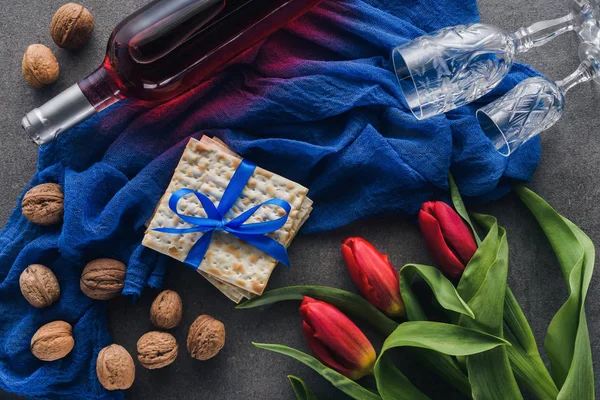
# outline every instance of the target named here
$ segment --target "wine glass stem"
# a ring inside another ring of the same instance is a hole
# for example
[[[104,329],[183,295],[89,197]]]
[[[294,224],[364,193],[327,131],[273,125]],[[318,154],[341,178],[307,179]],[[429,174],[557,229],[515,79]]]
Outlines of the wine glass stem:
[[[560,81],[556,82],[557,85],[563,93],[563,95],[569,90],[575,86],[581,83],[586,82],[594,78],[596,72],[589,60],[584,60],[579,66],[577,70],[567,77]]]
[[[514,35],[516,43],[516,53],[520,53],[528,51],[532,48],[542,46],[557,36],[569,31],[573,30],[578,23],[581,16],[576,13],[572,12],[563,17],[550,20],[542,21],[535,23],[527,28],[523,27],[517,30]]]

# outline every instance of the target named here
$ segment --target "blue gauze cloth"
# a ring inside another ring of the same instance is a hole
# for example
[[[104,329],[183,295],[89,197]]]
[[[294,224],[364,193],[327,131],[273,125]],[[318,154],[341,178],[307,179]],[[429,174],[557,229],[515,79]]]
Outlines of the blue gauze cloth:
[[[539,139],[526,144],[508,160],[497,154],[480,130],[473,114],[476,108],[509,90],[519,81],[536,73],[527,67],[518,64],[494,92],[480,103],[420,122],[408,111],[388,61],[392,48],[418,36],[446,26],[478,21],[476,0],[325,0],[321,5],[239,57],[233,65],[178,99],[155,107],[132,101],[121,102],[63,135],[57,141],[40,149],[38,171],[30,184],[58,182],[65,192],[65,220],[63,226],[39,227],[25,221],[18,206],[0,236],[0,388],[33,398],[121,398],[122,392],[106,392],[98,382],[94,368],[98,351],[112,342],[107,327],[105,302],[91,300],[79,291],[79,278],[84,264],[97,257],[117,258],[128,265],[124,294],[137,297],[145,286],[161,286],[167,258],[139,245],[147,222],[167,185],[189,138],[213,134],[224,140],[232,149],[259,165],[309,187],[316,208],[303,231],[316,232],[343,226],[357,219],[386,214],[414,216],[421,204],[447,189],[447,174],[451,170],[464,196],[490,199],[508,192],[511,183],[530,180],[540,156]],[[47,309],[33,309],[19,292],[19,275],[29,264],[41,263],[53,269],[61,285],[61,300]],[[71,322],[76,346],[66,358],[52,362],[38,361],[29,350],[30,339],[40,326],[55,319]]]

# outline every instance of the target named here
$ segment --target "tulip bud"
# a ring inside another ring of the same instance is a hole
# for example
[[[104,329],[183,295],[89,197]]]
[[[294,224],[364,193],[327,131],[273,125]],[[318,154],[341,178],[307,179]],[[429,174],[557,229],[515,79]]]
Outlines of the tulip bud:
[[[346,264],[348,272],[354,282],[366,299],[389,316],[400,316],[404,315],[405,309],[400,293],[399,284],[399,273],[390,263],[387,256],[380,253],[368,242],[360,237],[345,239],[342,243],[342,254]]]
[[[435,202],[427,202],[423,204],[418,217],[421,231],[427,246],[438,267],[448,276],[454,278],[459,278],[462,274],[466,266],[476,251],[477,247],[473,234],[470,228],[456,212],[444,202],[437,201]]]
[[[347,317],[335,307],[327,303],[308,297],[304,297],[300,310],[303,321],[303,330],[307,341],[315,357],[326,365],[351,379],[355,380],[372,373],[376,359],[376,354],[372,345],[360,329]]]

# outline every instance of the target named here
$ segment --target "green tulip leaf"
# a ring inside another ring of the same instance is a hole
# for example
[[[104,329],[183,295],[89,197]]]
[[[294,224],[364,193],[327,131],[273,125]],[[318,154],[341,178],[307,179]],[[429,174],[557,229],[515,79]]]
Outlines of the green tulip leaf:
[[[511,342],[513,346],[507,349],[509,360],[517,381],[526,387],[540,400],[553,400],[557,398],[558,390],[540,355],[539,351],[529,324],[512,291],[507,286],[507,290],[504,303],[504,320],[506,325],[504,331],[504,337]]]
[[[354,316],[367,322],[385,336],[389,335],[399,325],[388,317],[361,296],[340,289],[320,286],[291,286],[269,291],[260,296],[245,302],[237,306],[238,309],[247,309],[275,303],[282,301],[297,300],[302,301],[305,295],[319,300],[324,301],[336,307],[349,316]]]
[[[557,399],[594,399],[594,377],[590,343],[584,305],[594,267],[595,251],[593,243],[576,225],[559,214],[539,196],[527,188],[520,186],[514,190],[533,214],[547,237],[557,257],[568,287],[569,297],[553,318],[549,326],[545,342],[545,347],[552,369],[552,376],[560,389]]]
[[[478,291],[486,278],[489,267],[494,263],[498,255],[501,239],[499,236],[499,232],[495,218],[488,216],[474,214],[481,225],[488,228],[488,233],[467,265],[461,279],[458,284],[457,289],[461,297],[468,303]]]
[[[406,264],[400,271],[401,292],[407,312],[407,316],[409,320],[414,321],[424,320],[422,311],[415,300],[413,292],[409,287],[415,274],[419,274],[432,290],[435,297],[441,306],[448,310],[469,316],[474,319],[474,313],[460,296],[452,283],[436,268],[430,266],[415,264]]]
[[[385,341],[380,355],[376,362],[374,371],[378,390],[384,400],[415,400],[428,399],[428,397],[411,384],[398,368],[393,364],[387,352],[391,349],[401,347],[413,347],[431,350],[450,356],[463,356],[486,352],[510,344],[502,338],[482,332],[450,324],[423,321],[407,322],[400,325]]]
[[[318,400],[317,396],[314,393],[301,378],[292,375],[288,375],[288,378],[296,396],[297,400]]]
[[[414,322],[407,322],[400,324],[396,330],[386,339],[382,348],[381,354],[392,348],[403,347],[415,347],[433,350],[451,356],[467,356],[484,352],[499,347],[510,346],[510,343],[503,338],[480,331],[451,324],[428,321],[418,321]]]
[[[507,290],[504,303],[504,320],[515,340],[525,352],[533,356],[540,357],[539,353],[532,330],[516,298],[511,290],[507,286]]]
[[[253,343],[253,345],[259,348],[286,355],[299,361],[305,365],[313,369],[340,390],[352,398],[359,400],[381,400],[380,396],[370,391],[348,378],[323,364],[315,358],[298,350],[287,346],[275,344],[269,344]]]
[[[469,328],[497,336],[503,336],[503,313],[508,267],[508,246],[504,229],[498,226],[496,220],[489,216],[478,215],[474,217],[482,226],[489,227],[488,234],[467,266],[458,286],[458,292],[475,314],[475,320],[462,314],[459,319],[459,326]],[[472,397],[490,400],[523,399],[511,368],[506,347],[501,347],[466,357],[466,365],[472,390]]]
[[[450,193],[452,201],[454,207],[457,212],[470,227],[478,245],[481,243],[481,240],[477,233],[475,228],[470,218],[463,201],[457,186],[453,177],[450,173],[448,176],[449,181]]]

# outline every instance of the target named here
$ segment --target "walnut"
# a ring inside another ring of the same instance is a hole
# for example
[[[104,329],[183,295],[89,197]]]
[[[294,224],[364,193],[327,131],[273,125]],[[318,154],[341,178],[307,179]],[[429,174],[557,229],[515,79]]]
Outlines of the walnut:
[[[125,265],[121,262],[116,260],[104,258],[95,260],[87,264],[82,273],[80,281],[80,287],[83,293],[92,299],[101,300],[108,300],[119,296],[124,286],[126,271]]]
[[[180,296],[175,291],[169,290],[165,290],[159,294],[153,302],[151,307],[150,314],[151,321],[157,328],[166,329],[170,329],[176,327],[180,322],[182,318],[182,301]]]
[[[69,323],[62,321],[53,321],[42,326],[33,336],[30,343],[30,349],[34,356],[43,361],[52,361],[60,359],[70,353],[74,346],[74,340],[72,336],[72,328]]]
[[[34,88],[39,88],[57,81],[59,74],[59,65],[57,59],[49,48],[41,44],[32,44],[26,50],[22,62],[22,73],[26,81]]]
[[[112,344],[102,349],[98,355],[96,365],[96,372],[99,380],[103,387],[108,390],[124,390],[131,387],[135,378],[135,367],[133,359],[127,350],[123,347],[116,344]]]
[[[33,223],[44,226],[55,224],[62,221],[64,213],[64,197],[60,185],[53,183],[46,183],[35,186],[28,191],[23,198],[22,203],[22,213],[26,219]]]
[[[33,306],[37,308],[43,308],[52,305],[60,297],[60,289],[58,281],[53,272],[46,266],[38,264],[29,265],[21,274],[19,280],[21,292],[27,301]]]
[[[178,346],[176,340],[170,333],[154,331],[145,334],[138,340],[137,344],[138,360],[143,367],[149,369],[158,369],[169,365],[174,362],[178,354]]]
[[[50,33],[54,41],[59,47],[69,49],[76,49],[82,47],[91,38],[94,27],[94,19],[89,10],[81,5],[72,3],[67,3],[59,8],[53,16],[50,27]]]
[[[225,343],[225,327],[221,322],[208,315],[201,315],[194,321],[189,330],[187,341],[187,348],[191,356],[199,360],[207,360],[215,356],[223,347]]]

